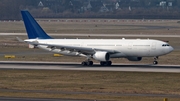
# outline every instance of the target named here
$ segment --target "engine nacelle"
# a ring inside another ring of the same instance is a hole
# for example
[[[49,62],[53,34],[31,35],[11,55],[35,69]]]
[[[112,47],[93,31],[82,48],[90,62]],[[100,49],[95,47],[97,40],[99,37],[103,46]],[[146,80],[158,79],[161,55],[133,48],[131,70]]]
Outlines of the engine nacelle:
[[[142,59],[142,57],[128,57],[127,59],[130,61],[141,61]]]
[[[106,52],[103,52],[100,51],[96,52],[93,56],[94,59],[100,61],[109,61],[110,57],[110,54]]]

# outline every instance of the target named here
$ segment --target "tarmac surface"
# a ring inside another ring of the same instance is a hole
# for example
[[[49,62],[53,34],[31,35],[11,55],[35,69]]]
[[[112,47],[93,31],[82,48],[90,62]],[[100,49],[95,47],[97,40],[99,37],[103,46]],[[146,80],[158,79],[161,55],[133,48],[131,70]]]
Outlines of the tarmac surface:
[[[96,63],[92,66],[83,66],[79,63],[75,62],[44,62],[26,61],[0,61],[0,69],[33,69],[40,70],[38,69],[47,70],[72,70],[89,71],[118,71],[135,72],[159,72],[176,73],[180,73],[180,65],[163,65],[141,64],[112,64],[112,66],[100,66],[99,63]]]

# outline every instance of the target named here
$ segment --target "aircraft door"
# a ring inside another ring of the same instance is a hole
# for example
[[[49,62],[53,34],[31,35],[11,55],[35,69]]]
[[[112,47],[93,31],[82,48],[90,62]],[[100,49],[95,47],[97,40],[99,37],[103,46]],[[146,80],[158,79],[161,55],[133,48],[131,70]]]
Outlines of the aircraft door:
[[[128,49],[132,49],[132,42],[131,42],[129,43],[128,44]]]
[[[156,50],[156,44],[157,43],[153,42],[151,48],[152,50]]]

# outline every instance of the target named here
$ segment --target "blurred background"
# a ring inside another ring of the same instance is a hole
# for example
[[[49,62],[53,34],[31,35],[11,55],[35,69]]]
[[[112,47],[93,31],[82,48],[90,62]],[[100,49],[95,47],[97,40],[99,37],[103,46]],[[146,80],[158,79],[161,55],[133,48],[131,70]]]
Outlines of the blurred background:
[[[17,20],[21,19],[20,10],[29,10],[32,15],[37,18],[101,18],[122,19],[179,19],[180,17],[180,0],[0,0],[0,20]]]

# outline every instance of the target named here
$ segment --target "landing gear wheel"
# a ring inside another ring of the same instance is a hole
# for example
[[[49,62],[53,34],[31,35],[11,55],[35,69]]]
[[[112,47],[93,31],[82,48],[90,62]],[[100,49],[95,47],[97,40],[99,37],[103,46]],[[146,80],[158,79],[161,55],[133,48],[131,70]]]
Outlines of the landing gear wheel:
[[[86,66],[87,64],[84,60],[81,64],[82,66]]]
[[[93,61],[84,61],[80,64],[82,64],[82,66],[92,66],[93,65]]]
[[[110,61],[108,61],[107,64],[107,66],[111,66],[112,62]]]
[[[102,66],[106,65],[105,64],[105,62],[101,61],[100,64]]]
[[[87,64],[88,66],[92,66],[93,65],[93,61],[88,61]]]
[[[157,56],[155,57],[154,58],[153,64],[155,65],[159,64],[158,63],[157,59],[160,57]]]
[[[110,61],[101,61],[100,64],[102,66],[111,66],[112,62]]]
[[[156,65],[159,63],[156,61],[154,61],[153,64]]]

